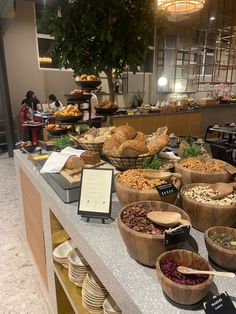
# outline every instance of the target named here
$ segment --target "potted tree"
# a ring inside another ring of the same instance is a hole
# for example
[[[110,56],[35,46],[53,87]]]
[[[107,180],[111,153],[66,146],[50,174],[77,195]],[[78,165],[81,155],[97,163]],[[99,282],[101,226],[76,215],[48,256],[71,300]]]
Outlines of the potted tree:
[[[155,26],[158,33],[164,32],[166,17],[162,12],[157,13],[156,4],[155,0],[64,0],[55,0],[49,10],[46,10],[42,18],[41,23],[48,33],[56,39],[50,52],[53,58],[62,66],[73,68],[75,74],[105,72],[108,82],[110,100],[114,102],[113,75],[119,76],[123,72],[125,67],[129,65],[131,71],[136,72],[139,66],[144,63],[150,40],[154,35]]]

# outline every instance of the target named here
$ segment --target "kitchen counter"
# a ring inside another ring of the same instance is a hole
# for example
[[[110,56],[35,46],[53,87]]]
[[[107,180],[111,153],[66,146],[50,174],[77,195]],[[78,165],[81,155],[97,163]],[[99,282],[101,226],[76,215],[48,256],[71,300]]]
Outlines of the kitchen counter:
[[[101,224],[100,221],[92,220],[89,224],[77,214],[78,203],[64,204],[61,200],[38,172],[37,168],[33,164],[21,151],[15,149],[14,154],[19,186],[19,193],[21,204],[22,215],[24,215],[26,224],[26,237],[42,277],[55,313],[63,313],[58,302],[58,294],[63,293],[56,288],[58,279],[63,290],[67,290],[66,295],[70,302],[73,303],[73,299],[70,295],[70,290],[67,289],[69,285],[64,284],[57,267],[55,267],[52,258],[52,220],[50,223],[50,217],[54,216],[61,226],[68,234],[72,239],[74,246],[78,247],[83,255],[121,309],[123,314],[151,314],[164,313],[169,314],[173,313],[177,314],[186,313],[205,313],[202,309],[198,307],[186,307],[176,306],[166,299],[158,282],[155,269],[150,269],[139,264],[130,257],[120,235],[116,221],[111,223]],[[216,277],[211,291],[211,295],[227,291],[234,301],[236,306],[236,299],[235,286],[230,279]],[[197,242],[199,254],[207,258],[207,254],[202,233],[192,229],[191,234]],[[113,194],[112,203],[112,216],[115,218],[121,206],[117,199],[116,194]],[[36,208],[41,202],[41,212],[38,208],[38,217],[42,220],[39,224],[32,215],[36,212]],[[72,303],[73,311],[77,313],[87,313],[86,311],[80,310]],[[36,194],[38,199],[30,199],[32,193]],[[34,223],[34,227],[29,233],[29,224]],[[45,256],[45,263],[40,259],[41,255]],[[43,237],[44,248],[39,244]],[[31,239],[35,233],[36,243]],[[39,229],[37,234],[35,228]],[[28,203],[30,210],[27,210]]]

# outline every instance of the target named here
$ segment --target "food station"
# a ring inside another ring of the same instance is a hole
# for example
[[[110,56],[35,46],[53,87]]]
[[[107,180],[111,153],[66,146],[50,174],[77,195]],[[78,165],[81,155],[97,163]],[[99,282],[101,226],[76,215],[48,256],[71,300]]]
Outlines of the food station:
[[[190,136],[178,138],[171,136],[167,126],[160,127],[154,132],[147,134],[128,124],[86,128],[82,129],[74,124],[82,118],[82,114],[77,104],[71,104],[55,113],[55,118],[60,117],[65,123],[70,124],[70,118],[75,128],[67,134],[69,142],[51,151],[40,150],[41,155],[37,155],[37,149],[29,154],[30,145],[23,145],[14,153],[20,194],[22,215],[24,216],[26,237],[55,313],[148,313],[203,313],[213,302],[213,297],[225,298],[233,310],[235,302],[235,291],[234,287],[236,264],[236,204],[234,176],[236,172],[236,168],[223,160],[213,158],[205,148],[204,141]],[[90,87],[98,86],[102,82],[97,79],[90,82]],[[110,110],[110,105],[106,102],[97,109]]]

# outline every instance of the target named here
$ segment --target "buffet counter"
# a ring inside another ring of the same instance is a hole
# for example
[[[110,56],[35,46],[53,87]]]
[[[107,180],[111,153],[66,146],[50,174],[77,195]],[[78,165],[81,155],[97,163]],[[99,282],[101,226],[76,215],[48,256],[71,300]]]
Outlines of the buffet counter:
[[[117,222],[103,224],[99,221],[93,220],[89,223],[77,215],[78,203],[67,204],[63,203],[53,190],[46,182],[32,163],[21,151],[15,149],[15,164],[17,172],[20,203],[25,224],[26,238],[42,279],[45,285],[54,313],[88,313],[81,305],[81,289],[77,287],[68,279],[66,270],[60,265],[53,261],[52,250],[58,242],[63,240],[61,235],[71,238],[74,246],[79,248],[82,254],[120,308],[123,314],[191,313],[205,313],[200,306],[179,306],[165,297],[157,278],[156,270],[142,266],[130,257],[119,233]],[[210,296],[227,291],[236,305],[234,284],[228,278],[215,277]],[[207,254],[202,233],[192,229],[191,233],[193,237],[189,243],[207,260]],[[113,194],[112,215],[115,219],[121,206],[115,194]],[[194,112],[189,114],[197,115],[201,112]],[[56,237],[60,234],[60,240]],[[188,248],[192,247],[188,243]]]
[[[174,112],[166,112],[156,113],[142,114],[120,115],[112,116],[112,125],[121,125],[127,123],[132,126],[141,131],[145,134],[149,134],[156,131],[159,126],[168,125],[169,133],[174,133],[178,136],[186,135],[190,134],[196,137],[204,137],[206,130],[208,126],[216,124],[220,125],[231,122],[234,122],[234,118],[236,115],[236,104],[212,104],[214,105],[201,106],[199,110],[194,110]]]

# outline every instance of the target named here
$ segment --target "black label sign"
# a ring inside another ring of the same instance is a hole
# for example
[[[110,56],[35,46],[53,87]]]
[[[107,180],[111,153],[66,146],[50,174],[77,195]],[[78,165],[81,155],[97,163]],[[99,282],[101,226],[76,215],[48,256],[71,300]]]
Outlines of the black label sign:
[[[164,245],[166,246],[175,244],[180,242],[187,241],[189,236],[190,228],[190,226],[182,226],[174,229],[166,230],[164,234]]]
[[[165,183],[167,184],[163,184],[155,187],[161,196],[167,196],[171,194],[176,193],[178,192],[177,188],[171,183]]]
[[[235,306],[234,305],[228,294],[225,292],[214,298],[210,301],[206,303],[204,303],[204,307],[205,313],[210,314],[216,314],[214,313],[221,314],[235,314],[236,312]]]

